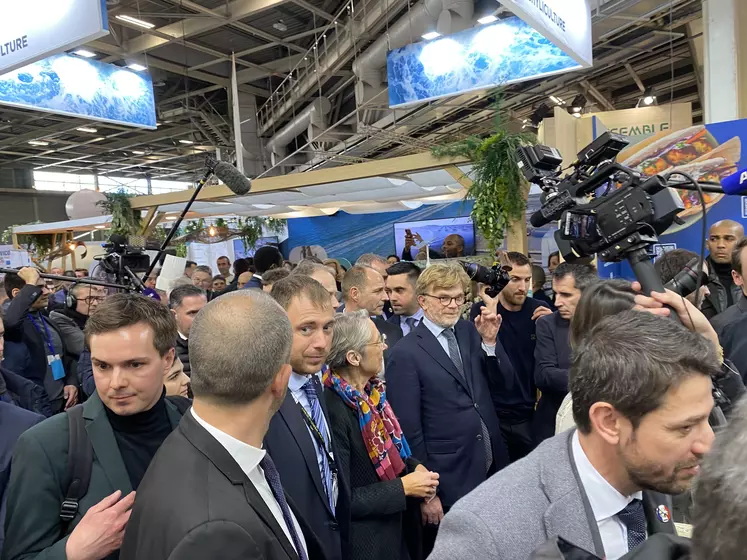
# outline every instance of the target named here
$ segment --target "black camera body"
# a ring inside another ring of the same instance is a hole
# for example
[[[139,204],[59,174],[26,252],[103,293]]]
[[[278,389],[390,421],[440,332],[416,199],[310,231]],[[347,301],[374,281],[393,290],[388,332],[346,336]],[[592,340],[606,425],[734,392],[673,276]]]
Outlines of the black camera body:
[[[502,267],[499,263],[495,263],[492,267],[487,267],[474,263],[460,261],[461,265],[467,274],[473,281],[484,284],[488,286],[486,292],[488,296],[495,297],[503,290],[510,280],[509,272],[512,267]]]
[[[106,253],[94,258],[100,262],[101,266],[108,274],[114,274],[118,282],[128,278],[134,273],[142,273],[148,271],[150,264],[150,256],[141,249],[130,246],[125,237],[116,234],[111,236],[109,240],[104,246]]]

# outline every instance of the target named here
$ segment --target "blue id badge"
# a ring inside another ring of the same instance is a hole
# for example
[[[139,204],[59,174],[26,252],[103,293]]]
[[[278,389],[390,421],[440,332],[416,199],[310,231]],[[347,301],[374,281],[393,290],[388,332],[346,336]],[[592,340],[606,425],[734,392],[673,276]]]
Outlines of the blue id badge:
[[[59,354],[52,355],[47,355],[48,363],[52,372],[54,380],[60,380],[65,378],[65,373],[62,361]]]

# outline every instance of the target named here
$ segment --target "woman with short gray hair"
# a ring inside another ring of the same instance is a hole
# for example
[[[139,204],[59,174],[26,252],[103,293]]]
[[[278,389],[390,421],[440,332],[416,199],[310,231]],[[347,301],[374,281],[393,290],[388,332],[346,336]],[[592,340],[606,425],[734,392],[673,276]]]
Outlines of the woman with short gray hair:
[[[434,497],[438,483],[438,474],[429,471],[413,457],[395,414],[387,401],[384,382],[377,377],[383,366],[383,353],[387,344],[366,311],[337,314],[333,330],[332,348],[327,360],[329,370],[324,374],[325,396],[342,479],[348,483],[350,499],[350,557],[359,560],[419,560],[423,557],[421,543],[420,503]]]

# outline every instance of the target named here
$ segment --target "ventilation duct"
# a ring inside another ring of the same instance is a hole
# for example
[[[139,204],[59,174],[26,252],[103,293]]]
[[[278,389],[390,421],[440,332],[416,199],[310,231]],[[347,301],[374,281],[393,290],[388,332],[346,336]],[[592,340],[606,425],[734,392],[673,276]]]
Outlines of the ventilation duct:
[[[331,102],[325,97],[318,97],[298,114],[278,132],[267,141],[266,146],[271,156],[271,162],[274,166],[288,155],[287,146],[300,134],[306,130],[309,139],[315,138],[329,126],[327,116],[331,110]]]

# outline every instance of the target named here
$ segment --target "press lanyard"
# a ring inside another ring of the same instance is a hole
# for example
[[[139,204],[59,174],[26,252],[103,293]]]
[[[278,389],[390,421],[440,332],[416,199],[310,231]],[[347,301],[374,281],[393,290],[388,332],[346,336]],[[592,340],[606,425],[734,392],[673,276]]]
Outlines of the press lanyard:
[[[307,411],[299,401],[298,405],[301,411],[305,421],[314,438],[318,443],[327,459],[330,470],[332,482],[332,488],[328,489],[331,494],[330,498],[333,503],[329,505],[334,513],[338,498],[339,491],[338,474],[338,470],[335,459],[327,447],[321,432]]]
[[[42,332],[39,326],[34,317],[29,313],[28,316],[37,332],[45,339],[45,342],[49,351],[49,356],[55,356],[60,357],[56,354],[52,340],[52,337],[46,322],[42,316],[41,318],[41,322],[44,328],[46,334],[46,338]]]

